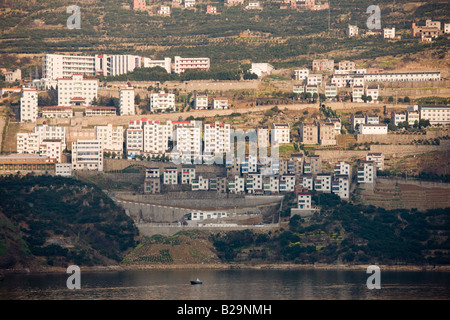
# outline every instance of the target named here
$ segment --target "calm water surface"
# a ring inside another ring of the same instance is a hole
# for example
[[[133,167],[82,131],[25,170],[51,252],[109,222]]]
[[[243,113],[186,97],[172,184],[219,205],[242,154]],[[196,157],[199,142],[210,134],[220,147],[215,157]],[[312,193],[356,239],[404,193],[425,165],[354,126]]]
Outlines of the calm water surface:
[[[309,270],[161,270],[145,271],[95,272],[81,272],[81,290],[68,290],[65,283],[70,274],[7,275],[0,283],[0,300],[48,299],[57,300],[61,299],[72,300],[80,299],[123,300],[202,300],[300,300],[325,299],[329,300],[346,299],[350,300],[373,299],[422,299],[445,300],[450,299],[450,273],[440,272],[381,272],[381,289],[367,290],[366,281],[370,275],[362,271]],[[203,281],[203,285],[190,285],[190,281],[198,278]]]

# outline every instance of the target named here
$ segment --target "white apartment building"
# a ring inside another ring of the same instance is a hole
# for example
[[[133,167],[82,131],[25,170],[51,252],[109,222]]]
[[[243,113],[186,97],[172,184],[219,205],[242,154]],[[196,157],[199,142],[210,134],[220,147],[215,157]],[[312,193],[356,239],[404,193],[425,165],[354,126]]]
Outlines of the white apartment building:
[[[388,130],[388,128],[387,124],[361,124],[359,127],[359,133],[362,134],[387,134]]]
[[[106,75],[115,76],[128,73],[133,71],[137,68],[141,68],[141,57],[132,55],[117,55],[105,56],[108,61],[109,69]]]
[[[112,123],[109,123],[105,126],[95,126],[94,128],[96,140],[101,141],[103,151],[108,152],[113,152],[119,155],[123,155],[124,134],[124,130],[123,126],[113,126]]]
[[[77,140],[72,143],[72,170],[92,170],[103,171],[103,154],[102,143],[97,140]]]
[[[304,68],[306,69],[302,69],[294,70],[294,72],[295,80],[300,81],[307,79],[309,75],[309,69],[308,69]]]
[[[153,60],[147,57],[143,57],[142,62],[142,67],[147,68],[161,67],[165,69],[168,72],[166,73],[171,73],[172,71],[172,59],[167,57],[162,60]]]
[[[245,191],[245,180],[244,178],[239,176],[240,175],[237,175],[233,177],[235,178],[228,178],[228,188],[229,192],[233,194],[244,193]]]
[[[275,175],[270,175],[272,176],[264,176],[263,179],[263,191],[268,194],[277,193],[279,192],[279,177]]]
[[[196,170],[195,165],[183,165],[181,171],[181,183],[184,184],[191,184],[194,179],[195,179],[196,175]]]
[[[375,163],[376,168],[380,170],[384,170],[384,162],[385,158],[383,154],[381,153],[368,153],[366,156],[366,161],[371,161]]]
[[[192,69],[209,70],[210,66],[210,59],[205,57],[197,58],[183,58],[179,56],[175,56],[174,59],[174,66],[173,70],[174,72],[179,74],[184,72],[188,69]]]
[[[296,177],[295,175],[291,174],[285,174],[280,177],[279,184],[279,191],[282,192],[293,192],[295,187]]]
[[[73,108],[71,107],[50,106],[49,106],[44,106],[46,107],[42,107],[42,118],[71,118],[73,115]]]
[[[272,125],[271,132],[273,136],[272,141],[273,141],[277,144],[281,144],[290,143],[290,128],[289,124],[279,124],[273,123]]]
[[[60,78],[68,78],[75,74],[83,74],[87,76],[91,76],[95,75],[95,56],[81,56],[67,55],[49,54],[45,54],[42,59],[42,78],[47,79],[56,80]]]
[[[371,101],[368,102],[374,103],[378,103],[379,89],[379,85],[368,85],[366,89],[366,96],[369,97],[369,96],[371,97]]]
[[[163,183],[165,184],[174,185],[178,184],[178,169],[175,167],[166,167],[165,169],[164,167],[163,179]]]
[[[309,174],[305,174],[299,179],[299,183],[302,187],[303,188],[311,191],[314,190],[314,179],[313,175]]]
[[[195,6],[196,2],[195,0],[184,0],[184,7],[187,8],[191,8]]]
[[[391,28],[384,28],[383,31],[383,37],[386,39],[394,39],[395,37],[395,27]]]
[[[379,116],[375,115],[366,114],[365,117],[365,123],[368,124],[379,124]]]
[[[191,183],[191,188],[193,191],[197,191],[201,190],[206,191],[209,189],[209,179],[205,178],[202,177],[204,176],[199,176],[198,178],[194,178]]]
[[[343,161],[341,161],[335,165],[334,170],[334,175],[345,175],[351,178],[352,174],[352,169],[351,164]]]
[[[200,125],[194,124],[190,124],[182,126],[176,125],[175,124],[173,133],[174,141],[174,149],[172,150],[172,154],[182,156],[183,158],[188,160],[194,158],[198,158],[202,153],[202,146],[201,139],[202,129]]]
[[[247,193],[252,194],[253,194],[259,191],[262,191],[263,187],[262,182],[263,177],[262,174],[258,173],[248,173],[246,181],[246,187]]]
[[[335,99],[338,93],[337,86],[336,84],[328,83],[325,86],[325,95],[327,99]]]
[[[119,87],[119,113],[121,116],[124,115],[135,115],[135,101],[134,88],[132,87],[126,86],[123,86]]]
[[[146,171],[145,179],[158,178],[160,178],[160,169],[156,167],[151,167],[153,168],[147,168]]]
[[[165,91],[161,91],[158,93],[154,93],[150,95],[150,109],[152,112],[161,111],[163,112],[171,110],[171,111],[175,111],[175,94],[167,93],[163,92]]]
[[[171,130],[171,123],[162,124],[158,121],[147,120],[143,122],[143,137],[144,141],[143,146],[143,152],[146,154],[156,155],[160,155],[164,154],[168,151],[169,147],[169,137]]]
[[[142,122],[143,121],[137,120],[133,121],[130,121],[128,127],[126,131],[126,146],[128,157],[131,158],[141,154],[143,152],[144,144],[144,132]]]
[[[22,79],[22,74],[21,69],[15,69],[17,70],[10,71],[5,73],[5,82],[10,82],[21,81]]]
[[[53,158],[51,159],[56,159],[57,163],[61,163],[62,161],[62,154],[63,150],[62,145],[63,145],[61,139],[44,139],[40,145],[39,148],[39,154],[44,157]]]
[[[58,106],[70,106],[85,105],[90,106],[93,100],[97,99],[98,85],[98,79],[85,79],[82,74],[74,74],[69,78],[60,78],[57,80],[58,90]]]
[[[208,109],[208,97],[207,93],[203,92],[195,92],[194,97],[194,108],[198,110],[204,109]]]
[[[450,122],[450,106],[440,105],[435,105],[431,106],[419,106],[420,118],[421,119],[425,120],[429,120],[431,125],[442,124],[449,124]]]
[[[296,207],[300,210],[310,210],[312,209],[311,194],[305,193],[299,193],[297,196],[297,200],[298,206]]]
[[[230,124],[222,124],[218,122],[213,123],[215,124],[204,124],[204,156],[216,156],[223,157],[227,153],[231,151],[231,128]]]
[[[403,73],[368,73],[364,74],[364,80],[367,82],[396,82],[423,81],[441,81],[441,72],[405,72]]]
[[[241,170],[242,174],[250,173],[254,173],[257,172],[257,156],[255,155],[249,155],[242,160],[241,165]]]
[[[66,145],[66,127],[62,126],[39,125],[35,127],[33,132],[37,134],[39,141],[39,145],[43,140],[48,139],[60,139],[62,142],[63,149],[65,149]]]
[[[72,164],[70,163],[56,163],[55,166],[55,175],[58,176],[68,177],[72,175]]]
[[[396,126],[397,126],[401,123],[407,121],[407,116],[405,112],[391,112],[390,123]]]
[[[336,194],[342,199],[349,199],[350,191],[350,183],[349,176],[345,175],[335,175],[333,180],[332,183],[332,193]]]
[[[417,120],[417,124],[420,120],[420,115],[419,111],[411,111],[407,110],[406,112],[408,124],[411,126],[413,126]]]
[[[293,89],[293,93],[300,94],[304,93],[305,91],[305,85],[303,84],[294,84]]]
[[[213,106],[213,109],[228,109],[228,99],[226,98],[222,98],[216,97],[218,98],[213,98],[212,102]]]
[[[355,85],[354,87],[353,85],[352,96],[352,101],[355,102],[363,102],[362,96],[364,95],[364,86]]]
[[[305,88],[306,93],[310,93],[312,97],[315,94],[319,94],[318,85],[306,85]]]
[[[359,28],[355,25],[351,25],[349,24],[347,28],[347,33],[348,37],[352,37],[357,36],[359,32]]]
[[[16,139],[17,152],[20,153],[38,153],[39,151],[39,146],[41,142],[39,138],[39,134],[35,133],[18,133]]]
[[[274,67],[268,63],[252,63],[249,72],[252,73],[256,74],[258,77],[262,77],[265,74],[269,74],[273,71]]]
[[[332,177],[330,173],[318,173],[316,176],[315,180],[314,178],[314,190],[315,190],[328,193],[331,192],[331,185]]]
[[[16,138],[17,144],[17,153],[29,153],[36,154],[40,152],[40,146],[45,144],[44,141],[60,141],[62,151],[66,148],[65,138],[65,127],[61,126],[62,127],[43,125],[34,127],[33,132],[27,133],[18,133]]]
[[[20,122],[36,122],[38,115],[38,96],[36,88],[22,88],[20,102]]]
[[[171,12],[171,7],[169,6],[161,5],[160,9],[158,11],[158,15],[165,16],[170,16]]]
[[[340,118],[327,118],[326,121],[328,123],[333,123],[334,125],[334,130],[336,135],[341,134],[342,125],[341,120]]]
[[[355,130],[357,129],[357,125],[365,124],[366,123],[366,119],[364,115],[360,114],[352,114],[351,117],[351,121],[352,129]]]
[[[374,183],[376,179],[376,170],[375,163],[371,161],[361,161],[361,162],[357,169],[357,182],[360,183]]]
[[[320,74],[309,74],[309,76],[307,78],[307,85],[313,85],[321,87],[322,86],[323,76]]]

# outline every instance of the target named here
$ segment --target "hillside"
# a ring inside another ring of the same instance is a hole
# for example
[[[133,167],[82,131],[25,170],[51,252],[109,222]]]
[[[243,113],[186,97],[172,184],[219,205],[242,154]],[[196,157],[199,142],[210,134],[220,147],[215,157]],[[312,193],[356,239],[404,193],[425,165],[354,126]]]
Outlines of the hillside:
[[[158,16],[155,9],[168,1],[151,1],[151,10],[142,12],[131,10],[126,6],[131,1],[99,0],[45,0],[39,1],[17,0],[5,0],[0,5],[0,54],[32,54],[23,62],[39,65],[39,55],[43,53],[82,53],[137,54],[154,58],[181,56],[210,56],[212,66],[219,65],[225,69],[237,67],[240,63],[257,62],[270,62],[277,68],[309,66],[313,59],[331,57],[338,61],[345,59],[357,60],[366,67],[378,67],[393,68],[401,55],[432,50],[448,51],[449,40],[445,37],[431,44],[412,39],[410,30],[412,21],[422,26],[428,18],[445,21],[450,14],[446,1],[415,2],[404,0],[394,2],[386,0],[378,1],[382,14],[382,27],[395,27],[402,40],[381,40],[377,37],[360,37],[350,39],[344,34],[349,23],[358,25],[362,34],[367,30],[366,23],[369,16],[365,10],[374,3],[367,1],[346,0],[331,3],[331,10],[308,11],[280,10],[278,2],[261,0],[263,10],[245,10],[240,6],[225,8],[222,1],[200,1],[193,11],[173,7],[171,17]],[[68,30],[66,23],[69,16],[66,12],[68,5],[78,5],[81,9],[81,29]],[[207,4],[215,5],[220,15],[209,15],[205,13]],[[18,67],[18,60],[4,59],[4,68]],[[34,68],[25,72],[25,77],[30,72],[34,72]],[[374,59],[387,56],[385,60]],[[380,41],[386,41],[385,45],[380,45]]]
[[[73,179],[44,176],[35,177],[28,175],[20,178],[11,176],[0,177],[0,269],[15,269],[27,268],[34,269],[47,266],[56,266],[65,267],[71,264],[76,264],[82,266],[105,265],[117,264],[134,245],[138,233],[131,219],[125,215],[124,211],[115,205],[98,187],[77,181]]]

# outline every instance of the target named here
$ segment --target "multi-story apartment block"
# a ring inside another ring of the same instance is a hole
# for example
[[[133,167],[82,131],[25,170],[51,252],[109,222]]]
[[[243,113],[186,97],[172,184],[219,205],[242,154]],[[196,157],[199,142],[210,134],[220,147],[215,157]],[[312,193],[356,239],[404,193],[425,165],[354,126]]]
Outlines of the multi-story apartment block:
[[[42,78],[46,79],[55,80],[62,78],[68,78],[75,74],[83,74],[87,76],[95,76],[95,56],[79,56],[67,55],[49,54],[45,54],[42,59]]]
[[[298,206],[296,207],[300,210],[310,210],[312,209],[311,194],[307,193],[299,193],[297,196],[297,200]]]
[[[362,134],[387,134],[388,130],[388,125],[386,124],[361,124],[359,127],[359,133]]]
[[[261,193],[263,189],[263,185],[262,183],[263,175],[260,173],[249,173],[247,174],[246,183],[246,189],[249,194]]]
[[[183,58],[179,56],[175,56],[174,59],[174,69],[173,67],[174,72],[179,74],[184,72],[189,69],[209,70],[210,66],[210,59],[205,57],[199,58]]]
[[[312,97],[315,94],[319,95],[318,85],[306,85],[305,88],[306,93],[310,93]]]
[[[174,185],[178,184],[178,169],[175,167],[166,167],[165,169],[164,167],[163,179],[163,183],[165,184]]]
[[[364,74],[364,82],[400,82],[421,81],[441,81],[441,72],[405,72],[403,73],[368,73]]]
[[[328,123],[333,123],[335,132],[336,135],[341,134],[342,125],[341,120],[340,118],[327,118],[326,121]]]
[[[305,85],[303,84],[294,84],[293,89],[293,93],[300,94],[304,93],[305,91]]]
[[[55,159],[57,163],[61,163],[62,162],[63,144],[61,140],[62,139],[44,139],[40,145],[39,146],[39,154],[44,157]]]
[[[356,63],[351,61],[345,60],[340,62],[339,62],[338,66],[338,70],[341,71],[345,71],[343,72],[349,73],[353,72],[356,68]]]
[[[431,125],[442,124],[449,124],[450,122],[450,106],[446,105],[431,105],[429,106],[419,106],[420,119],[423,120],[429,120]]]
[[[174,148],[172,152],[174,156],[177,155],[187,160],[191,159],[195,159],[201,156],[202,151],[202,147],[201,138],[202,129],[200,125],[196,124],[181,125],[175,124],[173,133],[174,139]]]
[[[215,124],[204,124],[204,155],[207,156],[211,155],[212,157],[218,156],[223,157],[227,153],[231,151],[231,139],[230,141],[231,133],[231,126],[228,124],[222,124],[218,122],[213,123]]]
[[[319,87],[323,86],[322,85],[323,77],[321,74],[309,74],[309,76],[307,78],[307,85],[315,85]]]
[[[267,148],[269,145],[269,129],[267,128],[258,128],[257,131],[257,138],[258,148]]]
[[[212,102],[213,106],[213,109],[228,109],[228,100],[227,98],[223,98],[215,97],[217,98],[213,98]]]
[[[374,103],[378,103],[379,91],[379,85],[368,85],[366,89],[366,95],[367,97],[371,97],[371,100],[368,102]]]
[[[361,162],[357,169],[357,182],[360,183],[374,183],[376,179],[376,167],[374,162],[372,161],[361,161]]]
[[[15,69],[17,70],[10,71],[5,73],[5,82],[10,82],[21,81],[22,79],[22,74],[21,69]]]
[[[72,175],[72,164],[70,163],[56,163],[55,166],[55,175],[58,176],[63,176],[68,177]]]
[[[144,68],[148,68],[161,67],[165,69],[167,73],[171,73],[172,71],[172,59],[167,57],[161,60],[153,60],[147,57],[143,57],[142,60],[142,67]]]
[[[249,155],[244,159],[242,160],[241,165],[241,170],[242,174],[250,173],[254,173],[257,172],[257,156],[255,155]]]
[[[336,194],[342,199],[349,199],[350,191],[350,184],[349,176],[345,175],[335,175],[332,181],[332,193]]]
[[[205,191],[209,189],[209,179],[205,178],[202,177],[204,176],[200,176],[197,178],[193,179],[191,183],[191,187],[193,191],[197,191],[201,190]]]
[[[141,68],[141,57],[133,55],[114,55],[108,56],[106,55],[102,55],[102,59],[107,61],[103,64],[105,64],[109,67],[106,70],[107,75],[115,76],[128,73],[133,71],[137,68]],[[103,74],[106,72],[103,68]],[[96,58],[98,61],[98,56]],[[95,71],[98,73],[100,71]]]
[[[303,121],[300,125],[299,130],[300,142],[304,144],[318,144],[319,142],[319,131],[318,126],[315,122],[311,123],[303,123]]]
[[[303,68],[305,69],[302,69],[294,70],[294,74],[295,80],[300,81],[302,81],[308,78],[309,74],[309,69]],[[334,66],[334,61],[333,64]]]
[[[159,177],[157,178],[146,178],[144,181],[144,193],[151,194],[156,194],[161,192],[161,181]]]
[[[244,193],[245,191],[245,181],[244,177],[239,177],[241,176],[237,175],[236,176],[228,178],[228,185],[227,187],[230,193],[235,194]]]
[[[304,156],[300,153],[301,154],[291,154],[291,156],[287,159],[282,158],[280,159],[279,170],[279,174],[283,175],[287,174],[294,175],[301,175],[303,171]]]
[[[52,106],[44,106],[46,107],[42,107],[41,112],[42,110],[42,118],[71,118],[73,115],[73,111],[72,107]]]
[[[158,93],[154,93],[150,95],[150,109],[152,112],[161,111],[175,111],[176,107],[175,106],[175,94],[171,93],[166,93],[162,91]]]
[[[332,177],[331,173],[318,173],[315,178],[314,181],[314,190],[328,193],[331,192],[331,183]]]
[[[353,86],[352,95],[352,101],[355,102],[363,102],[363,100],[362,98],[365,92],[364,90],[364,86],[355,85]]]
[[[418,124],[420,120],[420,115],[419,111],[411,111],[407,110],[406,112],[408,124],[411,126],[413,126],[416,122],[416,120]]]
[[[122,86],[120,87],[119,88],[119,113],[121,116],[124,115],[135,115],[135,101],[134,88],[129,86]]]
[[[322,160],[320,156],[321,155],[311,155],[306,157],[304,165],[304,173],[310,173],[314,175],[318,174],[322,172]],[[309,164],[309,172],[306,172],[305,169],[305,165]]]
[[[337,144],[336,137],[335,127],[334,123],[330,122],[320,122],[319,125],[319,143],[322,145],[335,145]]]
[[[208,96],[206,92],[198,92],[196,91],[194,95],[194,108],[198,110],[203,109],[208,109]]]
[[[76,106],[85,105],[90,106],[93,100],[97,99],[98,85],[99,82],[98,79],[93,79],[83,78],[83,74],[74,74],[69,78],[60,78],[57,80],[58,90],[58,106]]]
[[[215,177],[209,179],[209,187],[211,191],[215,191],[219,193],[227,193],[228,179],[225,177]]]
[[[181,183],[184,184],[191,184],[194,179],[195,179],[196,175],[196,169],[195,165],[189,165],[187,164],[182,166],[180,176],[181,174]]]
[[[295,187],[296,177],[295,175],[287,174],[283,175],[281,175],[279,181],[279,191],[282,192],[293,192]]]
[[[328,83],[325,86],[325,94],[326,98],[330,100],[335,99],[338,94],[337,86],[336,84]]]
[[[273,175],[269,176],[263,176],[263,189],[264,193],[270,194],[279,192],[279,177],[276,175]]]
[[[365,124],[379,124],[379,117],[380,116],[376,115],[365,114]]]
[[[383,37],[386,39],[394,39],[395,37],[395,27],[391,28],[384,28],[383,31]]]
[[[349,24],[347,28],[347,33],[348,37],[352,37],[357,36],[359,32],[359,28],[355,25],[351,25]]]
[[[144,133],[142,121],[138,120],[134,121],[130,121],[127,129],[126,130],[126,146],[128,157],[132,158],[139,155],[143,152],[144,144]]]
[[[383,154],[381,153],[368,153],[366,156],[366,161],[371,161],[375,163],[376,169],[380,170],[384,170],[384,162],[385,158]]]
[[[61,126],[62,127],[43,125],[41,125],[34,128],[33,132],[27,133],[17,133],[17,153],[39,153],[39,147],[43,142],[45,140],[61,140],[62,150],[66,148],[65,138],[66,140],[65,131],[65,127]]]
[[[391,112],[390,123],[396,126],[400,125],[399,124],[404,122],[407,121],[407,117],[406,112]]]
[[[337,163],[334,168],[334,175],[345,175],[351,178],[352,176],[352,169],[351,165],[352,164],[342,161],[338,163]]]
[[[273,123],[272,126],[271,130],[271,134],[273,135],[272,141],[273,141],[277,144],[281,144],[290,143],[290,128],[289,124],[279,124]]]
[[[20,102],[20,122],[36,122],[38,115],[38,96],[36,88],[22,88]]]
[[[77,140],[72,143],[72,170],[86,170],[103,171],[103,154],[102,143],[97,140]]]
[[[171,129],[171,123],[162,124],[158,121],[154,121],[143,119],[142,125],[143,129],[143,153],[150,155],[160,155],[164,154],[168,151],[169,147],[169,137]]]
[[[16,139],[17,143],[16,144],[18,153],[38,153],[39,151],[39,146],[41,142],[39,138],[39,134],[35,133],[18,133]]]
[[[315,59],[317,60],[313,60],[312,69],[314,71],[320,71],[333,72],[334,70],[334,60],[328,59]]]
[[[92,106],[90,107],[86,107],[85,110],[85,115],[86,117],[97,116],[115,116],[117,113],[117,111],[115,107],[111,106]]]
[[[161,170],[157,167],[151,167],[146,169],[145,179],[156,178],[158,178],[159,179],[161,175]]]
[[[314,190],[314,178],[312,174],[305,174],[299,178],[298,182],[301,187],[310,191]]]
[[[352,128],[353,130],[357,130],[361,124],[365,124],[366,120],[364,115],[360,114],[352,114],[351,117],[351,122]]]
[[[123,126],[113,126],[112,123],[109,123],[105,126],[95,126],[94,131],[95,129],[95,135],[96,139],[102,143],[102,148],[104,152],[108,152],[115,153],[118,155],[123,155],[124,134],[124,130]]]

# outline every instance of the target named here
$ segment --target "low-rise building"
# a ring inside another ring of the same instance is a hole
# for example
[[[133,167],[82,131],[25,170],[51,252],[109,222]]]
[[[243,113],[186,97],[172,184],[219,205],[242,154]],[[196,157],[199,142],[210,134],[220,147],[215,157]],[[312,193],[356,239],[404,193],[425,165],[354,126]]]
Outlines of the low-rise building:
[[[68,177],[72,175],[72,164],[70,163],[56,163],[55,166],[55,175],[58,176]]]
[[[227,98],[223,98],[217,97],[218,98],[213,98],[212,102],[213,106],[213,109],[228,109],[228,100]]]
[[[209,188],[209,179],[205,178],[202,177],[204,176],[199,176],[198,178],[192,179],[191,183],[191,187],[193,191],[201,191],[199,190],[207,191]]]
[[[421,105],[420,107],[419,105],[420,119],[423,120],[429,120],[429,121],[431,125],[442,124],[450,124],[450,106],[446,105],[433,105],[425,106]]]
[[[163,183],[169,185],[174,185],[178,184],[178,169],[175,167],[166,167],[165,169],[164,167],[163,179]]]
[[[42,117],[45,118],[71,118],[73,115],[73,111],[72,107],[54,106],[44,106],[46,107],[42,107]]]
[[[311,194],[307,193],[299,193],[297,196],[297,208],[300,210],[310,210],[312,209]]]
[[[365,124],[366,120],[365,116],[361,114],[352,114],[351,117],[351,121],[352,129],[354,130],[358,130],[358,129],[361,124]]]
[[[97,140],[77,140],[72,143],[72,170],[84,170],[103,171],[103,154],[102,143]]]
[[[359,133],[362,134],[387,134],[388,130],[388,125],[386,124],[361,124],[359,127]]]
[[[352,37],[357,36],[359,32],[359,28],[355,25],[351,25],[349,24],[347,28],[347,34],[349,38]]]
[[[308,78],[309,74],[309,69],[303,68],[305,69],[300,69],[294,70],[294,76],[295,80],[300,81],[302,81]],[[334,66],[334,62],[333,60],[333,64]]]
[[[115,107],[111,106],[91,106],[85,108],[85,115],[86,117],[97,116],[113,116],[117,115],[117,111]]]
[[[150,109],[152,112],[156,112],[160,111],[164,112],[169,111],[175,111],[175,94],[167,93],[163,92],[165,91],[161,91],[158,93],[154,93],[150,95]]]
[[[334,175],[345,175],[349,177],[350,179],[352,176],[352,168],[351,164],[343,161],[341,161],[335,165],[334,170]]]
[[[366,89],[366,95],[367,97],[371,97],[371,100],[368,102],[374,103],[378,103],[379,91],[379,85],[368,85]]]
[[[319,143],[322,145],[335,145],[337,144],[336,137],[335,127],[334,123],[330,122],[320,122],[319,125]]]
[[[420,119],[420,115],[419,111],[411,111],[407,110],[406,113],[406,117],[409,125],[412,126],[417,122],[417,124],[419,123]]]
[[[161,182],[160,178],[153,177],[151,178],[146,178],[144,182],[144,193],[151,194],[157,194],[161,192]]]
[[[385,159],[384,154],[380,153],[368,153],[366,156],[366,161],[371,161],[375,163],[376,169],[380,170],[384,170],[384,161]]]
[[[185,164],[187,165],[183,165],[181,169],[181,183],[184,184],[191,184],[194,179],[195,179],[196,175],[196,169],[195,165],[191,165]]]
[[[374,183],[376,179],[376,166],[374,162],[372,161],[361,161],[357,169],[357,182],[361,184],[362,183]]]
[[[352,95],[352,101],[355,102],[363,102],[363,100],[362,98],[365,93],[364,88],[364,86],[360,85],[355,85],[353,86]]]
[[[334,70],[334,60],[330,59],[315,59],[314,61],[313,59],[312,70],[314,71],[318,71],[333,72]]]
[[[407,116],[405,112],[391,112],[390,123],[396,126],[400,125],[399,124],[404,122],[407,121]]]
[[[20,172],[22,173],[27,172],[43,173],[55,171],[56,159],[53,159],[45,157],[30,155],[8,155],[6,156],[0,156],[0,174],[8,174]]]
[[[384,28],[383,31],[383,37],[386,39],[394,39],[395,37],[395,27],[391,28]]]
[[[283,144],[290,143],[290,128],[289,124],[281,123],[273,123],[272,126],[271,130],[271,134],[273,135],[272,141],[273,141],[277,144]]]
[[[195,92],[194,97],[194,108],[198,110],[207,109],[208,109],[208,94],[205,92]]]

